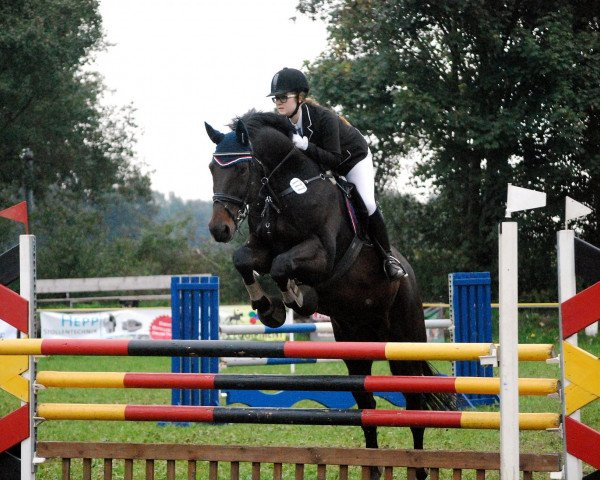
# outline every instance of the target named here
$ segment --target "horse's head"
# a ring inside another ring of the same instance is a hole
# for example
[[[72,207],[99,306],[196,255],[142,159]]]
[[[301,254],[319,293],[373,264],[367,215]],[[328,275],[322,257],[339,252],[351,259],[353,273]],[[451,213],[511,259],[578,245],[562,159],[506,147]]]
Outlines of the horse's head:
[[[213,212],[209,225],[209,229],[214,239],[219,242],[229,242],[232,238],[240,223],[245,217],[247,213],[247,205],[252,185],[252,154],[247,132],[242,122],[238,122],[234,131],[224,134],[205,123],[206,130],[210,138],[217,146],[209,167],[213,178]]]

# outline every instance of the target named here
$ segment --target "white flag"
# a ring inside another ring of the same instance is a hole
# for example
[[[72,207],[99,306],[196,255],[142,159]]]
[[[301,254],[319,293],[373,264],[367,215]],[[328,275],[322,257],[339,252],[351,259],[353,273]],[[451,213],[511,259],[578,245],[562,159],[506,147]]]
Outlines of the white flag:
[[[506,212],[506,216],[510,217],[510,213],[519,211],[537,208],[546,206],[546,193],[524,188],[513,186],[512,184],[508,184]]]
[[[583,204],[578,202],[567,196],[565,203],[565,225],[571,220],[577,218],[588,215],[593,210]]]

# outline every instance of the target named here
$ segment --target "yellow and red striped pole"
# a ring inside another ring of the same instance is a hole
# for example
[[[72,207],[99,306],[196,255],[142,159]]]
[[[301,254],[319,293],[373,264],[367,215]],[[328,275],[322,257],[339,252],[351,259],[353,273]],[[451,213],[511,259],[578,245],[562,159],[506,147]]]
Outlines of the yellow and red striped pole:
[[[429,427],[483,429],[500,429],[500,414],[492,412],[421,411],[407,410],[382,410],[366,409],[360,410],[320,409],[251,408],[188,406],[138,405],[88,404],[58,404],[39,404],[37,413],[38,417],[48,420],[87,420],[156,421],[182,422],[223,423],[334,425],[381,426],[409,427],[414,426]],[[541,430],[558,428],[560,422],[560,415],[551,413],[521,413],[518,420],[520,430]]]
[[[160,388],[205,389],[233,389],[350,391],[421,393],[429,392],[473,394],[498,394],[500,390],[500,378],[494,378],[435,376],[381,376],[305,375],[292,377],[288,375],[227,375],[184,373],[142,373],[120,372],[86,372],[40,371],[36,379],[37,384],[49,388]],[[519,380],[519,395],[550,395],[558,392],[559,384],[557,379],[523,378]]]

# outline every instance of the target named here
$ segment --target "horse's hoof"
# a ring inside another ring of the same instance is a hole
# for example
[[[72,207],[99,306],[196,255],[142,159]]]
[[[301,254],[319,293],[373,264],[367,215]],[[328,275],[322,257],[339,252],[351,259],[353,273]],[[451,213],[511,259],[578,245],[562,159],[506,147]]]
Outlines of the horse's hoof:
[[[302,295],[302,305],[299,306],[296,302],[290,304],[286,304],[287,307],[291,308],[299,315],[304,317],[308,317],[317,311],[318,305],[318,295],[315,289],[311,287],[305,285],[301,285],[297,287],[299,291]]]
[[[378,467],[371,467],[370,470],[370,480],[380,480],[382,472],[382,470]]]
[[[286,312],[285,307],[282,300],[278,298],[271,298],[271,304],[269,308],[265,311],[259,309],[258,314],[260,321],[266,326],[272,328],[277,328],[281,326],[285,323],[286,317]]]
[[[428,469],[422,468],[418,468],[416,471],[416,476],[417,480],[425,480],[428,476]]]

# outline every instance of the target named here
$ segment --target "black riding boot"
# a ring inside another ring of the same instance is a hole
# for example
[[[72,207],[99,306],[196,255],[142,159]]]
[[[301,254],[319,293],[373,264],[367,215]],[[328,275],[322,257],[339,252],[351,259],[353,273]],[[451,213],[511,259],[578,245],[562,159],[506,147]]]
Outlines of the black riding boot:
[[[383,257],[383,265],[385,273],[390,280],[398,279],[407,276],[407,273],[398,260],[392,254],[387,230],[381,213],[378,208],[374,213],[369,216],[368,231],[371,240],[380,251]]]

